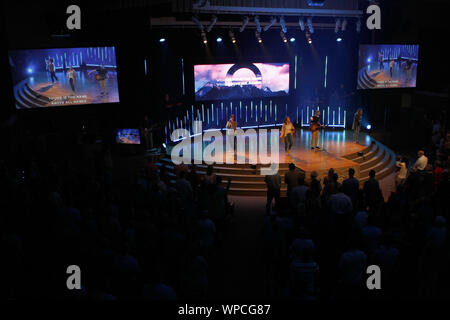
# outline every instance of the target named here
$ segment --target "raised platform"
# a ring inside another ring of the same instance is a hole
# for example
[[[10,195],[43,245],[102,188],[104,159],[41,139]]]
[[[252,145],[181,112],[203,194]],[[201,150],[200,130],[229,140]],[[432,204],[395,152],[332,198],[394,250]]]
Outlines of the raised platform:
[[[280,143],[279,172],[283,178],[288,170],[288,166],[291,162],[306,173],[307,182],[312,171],[317,171],[320,179],[327,175],[328,170],[333,167],[338,174],[340,182],[347,177],[349,168],[354,168],[356,177],[363,183],[368,180],[369,170],[374,169],[377,174],[377,179],[381,179],[392,173],[395,167],[395,154],[385,146],[369,137],[368,135],[361,133],[361,144],[353,143],[353,133],[349,131],[323,131],[320,136],[319,145],[321,149],[311,150],[311,132],[307,130],[297,130],[294,145],[290,153],[286,155],[284,151],[284,144]],[[215,173],[223,177],[223,185],[227,183],[228,178],[231,178],[230,194],[250,196],[266,196],[266,185],[264,181],[264,176],[260,174],[261,164],[252,165],[248,163],[248,150],[245,155],[247,164],[214,164]],[[165,165],[175,181],[174,166],[170,157],[164,157],[159,160],[158,166]],[[207,164],[198,164],[197,169],[198,173],[205,175]],[[282,194],[286,193],[286,185],[282,182]]]

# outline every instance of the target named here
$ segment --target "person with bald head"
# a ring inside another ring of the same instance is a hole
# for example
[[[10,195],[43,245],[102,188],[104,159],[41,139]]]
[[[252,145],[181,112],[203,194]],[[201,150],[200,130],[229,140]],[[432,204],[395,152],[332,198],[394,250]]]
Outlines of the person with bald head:
[[[428,159],[425,155],[425,154],[423,150],[419,150],[417,156],[418,154],[418,158],[413,167],[413,171],[417,171],[420,172],[424,171],[427,166],[428,162]]]

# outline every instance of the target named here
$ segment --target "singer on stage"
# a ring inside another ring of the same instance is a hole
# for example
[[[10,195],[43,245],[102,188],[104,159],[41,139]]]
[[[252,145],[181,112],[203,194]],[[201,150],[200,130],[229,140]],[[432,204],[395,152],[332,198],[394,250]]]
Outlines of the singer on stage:
[[[291,121],[289,117],[287,116],[284,121],[282,127],[281,134],[281,138],[284,140],[285,144],[285,152],[289,153],[292,147],[293,143],[293,137],[295,132],[295,128]]]
[[[322,126],[320,123],[320,110],[315,111],[315,115],[310,118],[310,126],[312,134],[311,145],[311,149],[314,150],[315,148],[320,149],[318,145],[319,137],[319,130]]]

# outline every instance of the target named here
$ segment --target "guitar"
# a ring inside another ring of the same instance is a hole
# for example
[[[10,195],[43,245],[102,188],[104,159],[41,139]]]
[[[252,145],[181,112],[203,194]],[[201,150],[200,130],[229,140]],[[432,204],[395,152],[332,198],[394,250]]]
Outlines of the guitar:
[[[328,126],[326,125],[322,125],[319,123],[311,123],[310,126],[311,131],[314,132],[320,129],[320,128],[324,128]]]
[[[96,74],[95,76],[95,80],[98,80],[96,81],[101,80],[105,80],[105,77],[101,76],[100,74]]]

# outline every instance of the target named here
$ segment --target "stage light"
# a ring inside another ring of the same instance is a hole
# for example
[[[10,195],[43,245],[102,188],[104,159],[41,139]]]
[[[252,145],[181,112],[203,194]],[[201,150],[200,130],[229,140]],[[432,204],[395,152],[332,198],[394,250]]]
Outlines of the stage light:
[[[347,19],[344,18],[344,19],[341,26],[341,30],[344,31],[346,30],[347,23]]]
[[[207,44],[208,40],[207,42],[207,38],[206,35],[204,31],[202,31],[201,36],[204,44]]]
[[[159,41],[161,43],[165,42],[167,40],[164,38],[160,38]]]
[[[161,145],[165,148],[166,148],[166,144],[164,143]]]
[[[229,32],[229,35],[231,39],[232,43],[236,43],[236,39],[233,31],[231,29]]]
[[[210,32],[215,24],[216,24],[218,19],[217,16],[213,15],[212,20],[211,18],[211,23],[207,28],[207,32]]]
[[[249,17],[247,16],[245,16],[243,20],[243,24],[240,28],[239,31],[242,32],[243,32],[249,22]]]
[[[305,23],[303,18],[299,18],[299,24],[301,31],[304,31],[305,29]]]
[[[281,30],[280,35],[284,43],[287,43],[287,39],[284,32],[282,31]]]
[[[33,69],[32,68],[28,68],[27,70],[28,74],[29,74],[33,73]]]
[[[361,30],[361,21],[362,20],[358,19],[356,25],[356,30],[359,34]]]
[[[256,36],[258,42],[261,43],[262,43],[262,39],[260,34],[257,30],[255,33],[255,37]]]
[[[261,31],[261,27],[260,23],[259,18],[258,16],[255,16],[254,21],[255,21],[256,29],[260,34]]]
[[[342,42],[343,39],[340,37],[339,37],[335,40],[338,42]]]
[[[280,25],[283,33],[286,33],[287,31],[287,30],[284,17],[282,15],[280,18]]]
[[[223,42],[222,41],[222,38],[220,37],[219,37],[215,40],[219,43]]]
[[[277,22],[275,21],[277,21],[275,17],[271,17],[271,19],[268,25],[266,25],[263,29],[264,31],[268,31],[271,26]]]
[[[367,60],[367,63],[371,63],[372,59],[370,56]]]
[[[336,18],[335,27],[335,33],[338,33],[339,29],[341,25],[341,21],[339,17],[337,20]]]
[[[312,44],[312,39],[308,39],[308,43],[311,44]]]
[[[295,42],[296,39],[293,37],[291,37],[290,40],[290,42]]]
[[[369,123],[366,127],[367,130],[371,130],[372,127]]]

